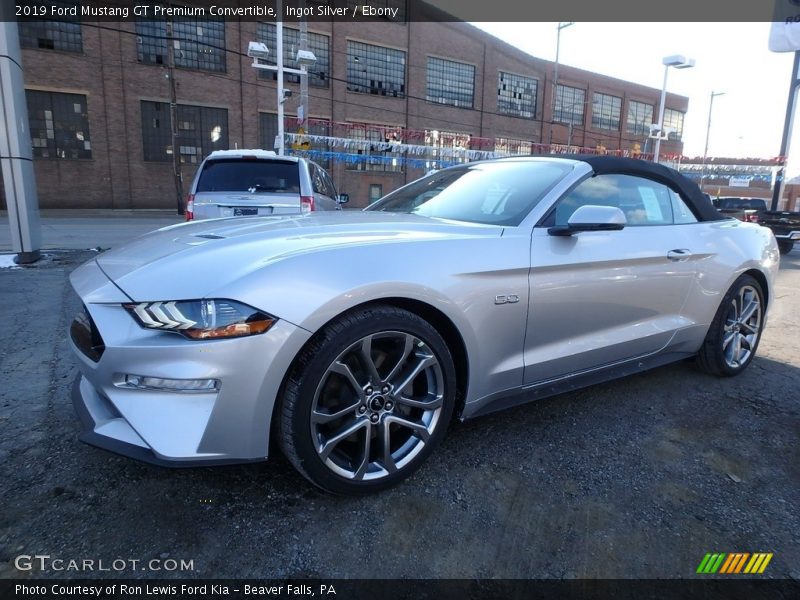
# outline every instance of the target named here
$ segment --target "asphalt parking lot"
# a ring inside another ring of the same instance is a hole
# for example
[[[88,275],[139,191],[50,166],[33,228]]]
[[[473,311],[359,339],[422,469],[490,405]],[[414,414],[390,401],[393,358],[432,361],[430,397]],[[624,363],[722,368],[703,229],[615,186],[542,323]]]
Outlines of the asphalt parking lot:
[[[706,552],[774,552],[764,577],[800,579],[800,320],[800,249],[783,258],[775,302],[756,360],[740,378],[721,380],[700,373],[687,362],[466,422],[453,424],[443,444],[422,469],[403,485],[379,495],[357,499],[336,497],[317,492],[278,455],[265,464],[172,471],[135,462],[80,444],[69,392],[76,371],[64,334],[78,304],[67,284],[68,273],[92,253],[77,251],[49,251],[42,262],[29,268],[0,269],[0,382],[0,577],[116,576],[135,577],[282,577],[415,578],[532,577],[665,578],[692,577]],[[77,559],[141,561],[136,569],[73,573],[15,569],[15,556],[37,554],[68,560]],[[140,570],[148,560],[192,561],[192,570],[182,572]]]

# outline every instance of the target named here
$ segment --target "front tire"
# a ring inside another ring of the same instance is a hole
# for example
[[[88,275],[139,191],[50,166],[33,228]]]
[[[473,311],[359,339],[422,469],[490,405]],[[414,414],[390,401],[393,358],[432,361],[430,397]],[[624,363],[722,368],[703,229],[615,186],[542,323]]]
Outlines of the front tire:
[[[790,253],[794,246],[794,241],[790,240],[778,240],[778,245],[780,254],[784,255]]]
[[[760,339],[764,323],[765,305],[763,291],[758,281],[749,275],[742,275],[734,283],[724,297],[712,322],[703,345],[697,356],[698,366],[705,372],[719,376],[735,376],[742,372],[754,358]]]
[[[320,488],[337,494],[358,495],[379,491],[399,483],[418,468],[444,436],[455,405],[456,376],[452,357],[441,335],[427,321],[408,311],[387,305],[376,305],[343,315],[325,327],[299,355],[285,384],[278,415],[278,440],[283,452],[298,471]]]

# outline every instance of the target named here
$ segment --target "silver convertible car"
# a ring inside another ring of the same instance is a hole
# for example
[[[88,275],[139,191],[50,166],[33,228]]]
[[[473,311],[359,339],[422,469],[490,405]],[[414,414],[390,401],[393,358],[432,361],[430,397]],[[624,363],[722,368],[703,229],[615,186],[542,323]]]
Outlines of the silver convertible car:
[[[433,173],[382,198],[364,211],[274,218],[218,219],[166,227],[97,257],[72,273],[71,282],[84,304],[69,333],[81,371],[74,388],[74,404],[86,427],[81,439],[96,446],[165,466],[190,466],[265,460],[272,448],[280,448],[299,472],[318,486],[335,493],[360,494],[383,489],[409,476],[437,446],[453,418],[467,418],[695,356],[701,369],[718,376],[738,375],[753,361],[771,302],[780,255],[772,232],[758,225],[721,217],[693,183],[671,169],[643,161],[608,157],[527,157],[465,164]]]

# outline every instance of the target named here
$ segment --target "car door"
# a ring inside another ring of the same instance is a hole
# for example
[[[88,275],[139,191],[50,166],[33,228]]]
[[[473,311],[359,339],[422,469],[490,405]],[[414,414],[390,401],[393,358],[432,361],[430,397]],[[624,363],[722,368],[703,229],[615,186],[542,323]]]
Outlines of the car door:
[[[526,332],[524,382],[528,384],[546,381],[644,356],[661,350],[687,321],[680,314],[695,277],[695,264],[692,258],[693,237],[690,228],[694,217],[677,193],[658,181],[622,174],[604,174],[587,178],[559,199],[534,231],[531,246],[529,313]],[[613,206],[622,209],[628,223],[621,231],[582,231],[571,236],[551,236],[547,230],[549,226],[566,224],[575,209],[585,205]]]

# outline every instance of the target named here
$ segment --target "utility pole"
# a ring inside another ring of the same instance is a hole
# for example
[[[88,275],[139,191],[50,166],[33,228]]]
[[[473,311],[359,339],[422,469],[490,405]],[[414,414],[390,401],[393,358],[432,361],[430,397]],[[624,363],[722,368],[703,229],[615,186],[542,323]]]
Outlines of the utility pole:
[[[284,87],[283,35],[283,0],[277,0],[276,39],[277,91],[277,129],[278,131],[276,148],[278,156],[283,156],[285,153],[284,146],[285,142],[284,103],[286,99]]]
[[[792,74],[789,89],[789,94],[787,104],[784,127],[779,154],[782,162],[776,174],[776,181],[773,192],[773,196],[771,204],[771,210],[776,211],[782,196],[785,184],[785,179],[786,161],[788,156],[791,133],[793,129],[797,88],[800,83],[797,78],[800,76],[800,51],[795,51]]]
[[[309,77],[307,73],[300,76],[300,107],[298,111],[298,126],[303,128],[305,133],[309,133],[307,125],[309,114],[309,92],[308,88],[309,84]],[[308,51],[308,24],[307,20],[304,16],[300,22],[300,29],[299,50],[304,51]],[[301,14],[305,15],[306,1],[300,0],[300,6]]]
[[[19,264],[33,263],[40,258],[41,236],[37,192],[33,164],[32,143],[29,130],[22,64],[17,25],[13,15],[11,3],[1,2],[0,7],[0,160],[4,182],[13,250],[16,254],[15,261]]]
[[[560,40],[561,30],[566,28],[574,24],[574,22],[559,22],[557,28],[557,37],[556,54],[554,68],[554,75],[552,91],[551,106],[551,117],[549,127],[549,143],[552,144],[553,135],[552,134],[553,123],[555,119],[555,106],[557,95],[560,47]]]
[[[710,132],[712,114],[714,98],[725,94],[725,92],[716,92],[712,91],[710,97],[710,101],[707,124],[707,128],[704,152],[701,171],[700,188],[703,192],[704,184],[705,174],[708,151]]]
[[[166,20],[166,30],[168,57],[167,65],[168,69],[168,78],[170,86],[170,104],[171,138],[173,171],[176,199],[177,212],[180,216],[184,214],[182,174],[180,159],[180,151],[178,141],[177,85],[175,78],[174,43],[173,28],[172,19]]]

